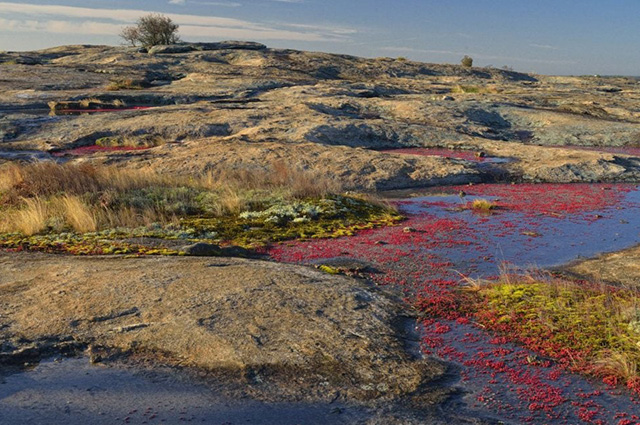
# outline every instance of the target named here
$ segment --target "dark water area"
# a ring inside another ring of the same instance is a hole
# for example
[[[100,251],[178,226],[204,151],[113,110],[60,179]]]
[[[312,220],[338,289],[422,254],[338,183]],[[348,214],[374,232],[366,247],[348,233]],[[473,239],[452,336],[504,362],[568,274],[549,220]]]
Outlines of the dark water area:
[[[33,150],[12,150],[10,151],[0,151],[0,159],[12,161],[24,161],[29,162],[48,161],[54,159],[52,155],[46,152]]]
[[[506,186],[497,197],[493,192],[485,196],[482,188],[466,190],[479,195],[461,198],[457,195],[422,196],[399,202],[401,209],[412,216],[431,215],[438,219],[455,219],[467,234],[463,236],[471,242],[466,249],[461,247],[443,247],[432,250],[452,261],[461,272],[473,277],[494,275],[500,264],[506,262],[522,268],[547,268],[564,264],[577,259],[593,257],[599,254],[628,248],[640,243],[640,191],[631,185],[614,187],[602,185],[600,191],[624,189],[611,205],[593,205],[595,209],[590,209],[589,200],[585,199],[574,200],[581,211],[562,212],[537,210],[535,206],[526,211],[500,206],[501,200],[509,196],[508,191],[521,190],[523,186]],[[497,209],[487,215],[463,208],[475,199],[486,199],[497,204]],[[590,196],[598,196],[597,185],[589,187]]]

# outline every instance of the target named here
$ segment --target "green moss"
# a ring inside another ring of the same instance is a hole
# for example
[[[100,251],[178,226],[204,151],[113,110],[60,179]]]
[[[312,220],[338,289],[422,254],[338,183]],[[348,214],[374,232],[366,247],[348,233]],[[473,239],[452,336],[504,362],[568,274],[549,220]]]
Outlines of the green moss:
[[[321,265],[317,268],[320,270],[326,273],[334,275],[340,274],[340,271],[337,269],[330,266],[325,265]]]
[[[223,240],[238,245],[248,247],[262,246],[269,243],[292,239],[328,238],[353,235],[356,231],[391,224],[398,221],[401,217],[393,211],[355,198],[336,196],[331,198],[290,203],[277,203],[262,210],[246,212],[239,215],[205,218],[207,217],[187,218],[182,220],[182,226],[198,234],[202,232],[214,232]]]

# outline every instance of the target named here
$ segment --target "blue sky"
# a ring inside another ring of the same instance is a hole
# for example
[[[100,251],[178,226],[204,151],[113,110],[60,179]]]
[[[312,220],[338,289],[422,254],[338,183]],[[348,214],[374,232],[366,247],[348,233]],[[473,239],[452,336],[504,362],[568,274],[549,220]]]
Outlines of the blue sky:
[[[117,34],[122,26],[133,23],[141,14],[158,11],[168,15],[179,25],[182,38],[189,41],[207,41],[234,39],[261,41],[272,47],[282,47],[352,54],[366,57],[399,56],[427,62],[457,63],[465,53],[474,58],[477,65],[510,66],[517,70],[551,74],[599,74],[640,75],[640,59],[639,0],[382,0],[58,0],[34,0],[5,2],[0,0],[0,50],[30,50],[65,44],[119,44]]]

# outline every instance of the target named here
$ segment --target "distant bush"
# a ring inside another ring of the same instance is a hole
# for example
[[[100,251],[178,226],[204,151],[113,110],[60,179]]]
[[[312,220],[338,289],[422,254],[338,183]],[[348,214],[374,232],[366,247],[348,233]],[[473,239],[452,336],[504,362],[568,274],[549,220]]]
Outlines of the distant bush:
[[[462,58],[461,63],[461,65],[464,67],[471,68],[473,65],[473,60],[470,56],[466,55]]]
[[[160,14],[150,14],[140,18],[137,22],[136,26],[125,27],[120,34],[120,37],[133,46],[141,45],[148,48],[153,46],[174,44],[180,41],[178,34],[177,34],[179,26],[173,22],[170,18]]]

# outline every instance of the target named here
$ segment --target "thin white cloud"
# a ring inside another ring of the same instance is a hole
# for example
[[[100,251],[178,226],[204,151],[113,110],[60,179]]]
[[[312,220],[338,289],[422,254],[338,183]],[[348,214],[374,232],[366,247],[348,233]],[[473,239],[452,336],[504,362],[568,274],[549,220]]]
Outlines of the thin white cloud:
[[[567,60],[551,60],[531,58],[525,58],[505,56],[480,54],[476,53],[447,50],[415,49],[417,48],[403,47],[387,46],[379,49],[379,50],[400,53],[411,53],[432,54],[436,54],[456,57],[461,58],[465,55],[469,55],[473,58],[487,60],[502,60],[511,62],[535,63],[540,64],[566,64],[570,65],[575,64],[578,62]]]
[[[6,31],[31,31],[65,33],[79,33],[76,29],[76,25],[81,25],[81,34],[110,35],[117,34],[123,25],[135,22],[139,17],[149,13],[149,11],[130,9],[106,9],[53,5],[22,4],[10,2],[0,2],[0,16],[10,14],[17,17],[10,20],[3,17],[0,21],[4,23],[1,27]],[[295,26],[295,24],[280,25],[274,24],[270,25],[231,18],[165,13],[180,26],[180,33],[185,36],[269,40],[322,41],[345,41],[348,35],[353,33],[341,28]]]
[[[552,50],[560,50],[560,48],[556,46],[551,45],[541,44],[531,43],[530,46],[533,47],[541,49]]]
[[[276,22],[273,24],[282,27],[286,27],[298,29],[309,30],[324,32],[329,32],[335,34],[345,35],[354,34],[358,33],[359,31],[353,28],[333,26],[334,25],[320,25],[300,24],[280,22]]]

